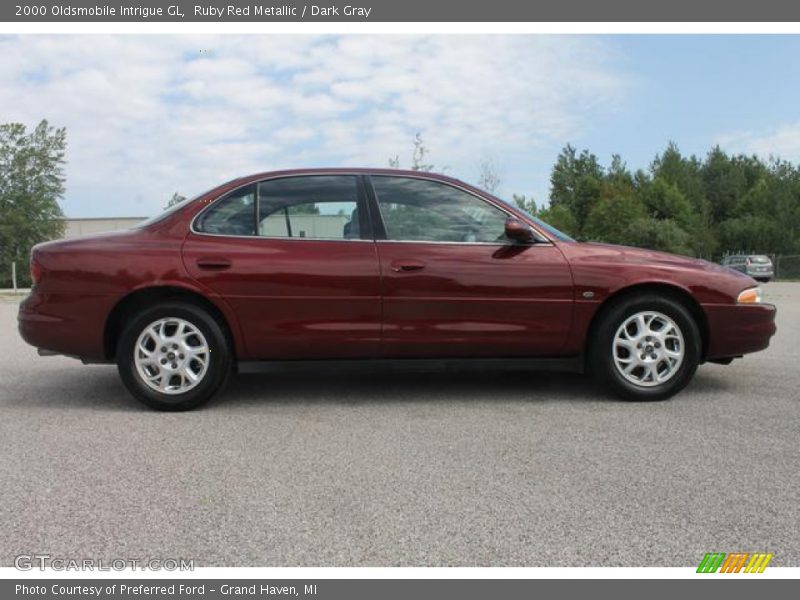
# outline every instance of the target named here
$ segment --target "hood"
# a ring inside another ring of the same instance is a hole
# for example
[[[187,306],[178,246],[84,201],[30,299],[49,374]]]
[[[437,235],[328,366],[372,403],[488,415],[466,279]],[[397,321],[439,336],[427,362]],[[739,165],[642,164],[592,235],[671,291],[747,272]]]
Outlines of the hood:
[[[688,268],[713,273],[717,273],[729,275],[737,275],[745,279],[750,279],[747,275],[724,266],[702,259],[635,247],[593,242],[586,242],[579,245],[592,249],[591,255],[582,258],[589,263],[594,259],[609,262],[617,261],[628,264],[645,264],[672,267]]]

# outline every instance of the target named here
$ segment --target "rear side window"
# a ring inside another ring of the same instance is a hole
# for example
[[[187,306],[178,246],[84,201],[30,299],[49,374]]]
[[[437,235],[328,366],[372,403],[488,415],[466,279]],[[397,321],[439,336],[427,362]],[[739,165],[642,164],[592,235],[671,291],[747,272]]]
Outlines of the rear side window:
[[[368,234],[368,220],[360,212],[359,207],[361,203],[358,178],[351,175],[309,175],[268,180],[235,190],[214,202],[210,208],[203,212],[195,223],[195,231],[219,235],[256,236],[275,238],[299,238],[323,240],[361,239],[362,228]]]
[[[195,225],[196,229],[201,232],[222,235],[255,235],[255,185],[250,185],[231,192],[218,200],[199,217]]]
[[[273,238],[301,238],[323,240],[361,239],[361,217],[359,210],[359,186],[357,177],[350,175],[316,175],[268,180],[260,183],[258,191],[258,235]]]

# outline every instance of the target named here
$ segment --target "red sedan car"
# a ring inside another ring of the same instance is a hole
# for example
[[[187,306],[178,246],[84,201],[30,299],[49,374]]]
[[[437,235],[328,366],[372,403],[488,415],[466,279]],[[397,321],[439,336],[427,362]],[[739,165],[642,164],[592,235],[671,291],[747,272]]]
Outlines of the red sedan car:
[[[472,186],[441,175],[377,169],[324,169],[265,173],[234,180],[162,213],[134,229],[37,245],[31,254],[33,289],[19,309],[19,328],[24,339],[45,354],[60,353],[91,362],[116,362],[123,381],[135,397],[156,409],[187,410],[208,401],[243,361],[411,359],[496,359],[565,364],[592,373],[618,395],[631,400],[663,400],[685,387],[702,361],[722,363],[767,347],[774,332],[775,307],[761,302],[760,290],[751,277],[709,262],[640,249],[576,241],[539,220]]]

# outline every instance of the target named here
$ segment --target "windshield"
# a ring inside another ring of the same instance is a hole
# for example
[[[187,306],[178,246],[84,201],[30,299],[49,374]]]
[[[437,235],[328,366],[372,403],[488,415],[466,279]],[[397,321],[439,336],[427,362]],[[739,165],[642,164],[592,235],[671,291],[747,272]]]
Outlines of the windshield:
[[[504,200],[503,201],[525,215],[543,229],[552,235],[558,240],[568,242],[575,242],[575,239],[566,234],[520,207],[515,204],[514,205]]]
[[[761,255],[759,256],[751,256],[750,259],[751,262],[761,264],[766,264],[770,262],[770,259],[766,256]]]

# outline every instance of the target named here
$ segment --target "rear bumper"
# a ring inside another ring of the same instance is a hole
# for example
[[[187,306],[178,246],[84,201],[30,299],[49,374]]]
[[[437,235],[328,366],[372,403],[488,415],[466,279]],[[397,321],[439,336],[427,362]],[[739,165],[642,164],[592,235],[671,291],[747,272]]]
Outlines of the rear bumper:
[[[747,275],[755,279],[772,279],[774,276],[774,271],[770,269],[769,271],[758,271],[750,270],[746,271]]]
[[[113,300],[108,296],[43,293],[34,288],[28,297],[24,299],[20,305],[18,316],[18,328],[21,336],[28,344],[50,353],[63,354],[93,360],[104,360],[103,325]]]
[[[769,304],[755,304],[751,305],[703,305],[707,317],[709,338],[706,359],[714,359],[741,356],[745,354],[759,351],[768,347],[771,338],[776,332],[775,318],[776,314],[776,306]]]

